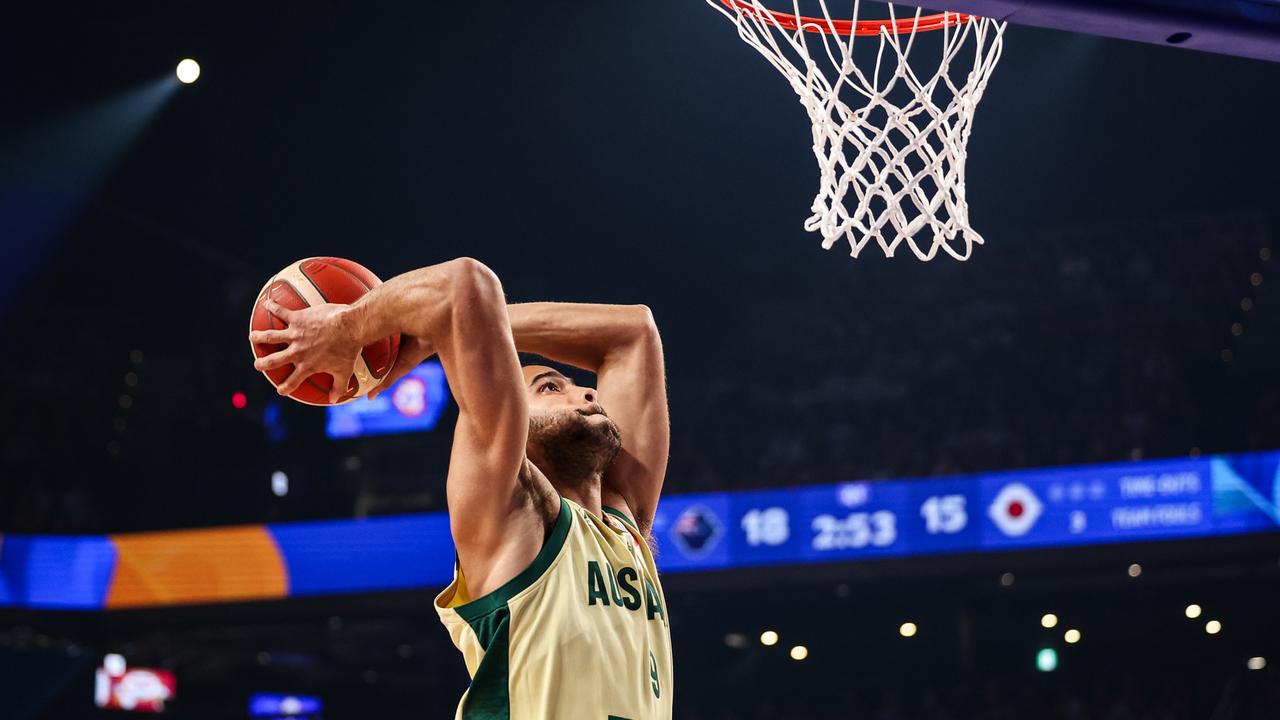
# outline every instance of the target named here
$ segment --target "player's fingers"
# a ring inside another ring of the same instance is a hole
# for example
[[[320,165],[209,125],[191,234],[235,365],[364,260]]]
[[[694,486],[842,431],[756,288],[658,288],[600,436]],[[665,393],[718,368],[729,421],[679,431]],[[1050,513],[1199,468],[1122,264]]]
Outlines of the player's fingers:
[[[280,330],[258,330],[249,332],[249,339],[251,343],[260,344],[272,344],[289,342],[293,337],[293,330],[287,328]]]
[[[329,398],[330,404],[336,404],[340,401],[347,390],[350,382],[350,377],[342,378],[335,374],[331,374],[333,380],[329,394]]]
[[[292,363],[294,352],[287,348],[271,354],[257,358],[254,362],[255,369],[262,371],[272,370]]]
[[[277,392],[281,395],[289,395],[297,389],[309,376],[310,372],[300,365],[295,367],[291,374],[281,383],[277,387]]]
[[[268,312],[274,315],[286,323],[291,323],[294,317],[295,311],[286,308],[272,299],[269,298],[263,303]]]
[[[398,360],[396,365],[368,395],[369,399],[374,399],[384,391],[389,388],[413,369],[414,364],[406,362],[401,362]]]

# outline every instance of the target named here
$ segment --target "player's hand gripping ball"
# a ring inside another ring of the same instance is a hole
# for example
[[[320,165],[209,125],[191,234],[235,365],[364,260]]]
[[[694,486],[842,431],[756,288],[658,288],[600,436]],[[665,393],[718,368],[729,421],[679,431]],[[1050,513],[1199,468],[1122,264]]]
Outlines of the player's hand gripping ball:
[[[292,263],[273,276],[260,291],[251,315],[249,340],[255,357],[255,365],[282,394],[311,405],[342,404],[368,392],[379,385],[395,365],[400,342],[398,333],[360,348],[344,309],[381,283],[378,277],[355,261],[332,257],[317,257]]]

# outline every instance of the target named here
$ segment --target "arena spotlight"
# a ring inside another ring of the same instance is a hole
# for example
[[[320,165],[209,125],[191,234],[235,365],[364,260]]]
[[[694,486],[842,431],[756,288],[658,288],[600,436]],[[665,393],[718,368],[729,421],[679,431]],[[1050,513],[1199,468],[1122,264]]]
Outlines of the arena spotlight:
[[[1195,619],[1201,616],[1202,610],[1201,606],[1193,603],[1185,607],[1185,616],[1189,619]]]
[[[1211,620],[1206,623],[1205,628],[1206,634],[1215,635],[1221,631],[1222,625],[1220,621],[1216,620]]]
[[[772,630],[767,630],[762,632],[759,639],[761,643],[766,646],[772,646],[778,643],[779,637],[778,633]]]
[[[1068,629],[1064,634],[1064,641],[1069,644],[1074,644],[1079,642],[1081,638],[1081,634],[1079,630],[1075,629]]]
[[[1263,670],[1266,666],[1266,658],[1259,656],[1248,658],[1246,665],[1249,670],[1256,671]]]
[[[725,645],[732,648],[739,649],[745,648],[747,644],[747,640],[746,636],[740,633],[729,633],[725,635],[724,640]]]
[[[1136,578],[1140,576],[1143,570],[1141,565],[1137,563],[1132,563],[1128,568],[1128,575],[1133,578]]]
[[[1043,628],[1050,629],[1056,627],[1058,623],[1058,617],[1052,613],[1045,613],[1042,617],[1040,622]]]
[[[1052,648],[1042,648],[1037,652],[1036,659],[1036,666],[1039,671],[1044,672],[1050,672],[1056,669],[1058,664],[1058,656],[1056,651]]]
[[[200,74],[200,66],[195,60],[188,58],[183,60],[177,65],[176,72],[178,80],[184,84],[192,84],[197,80]]]
[[[1015,581],[1015,577],[1013,573],[1008,572],[1001,574],[1000,580],[1000,584],[1004,587],[1009,587],[1013,585]]]
[[[802,645],[798,645],[791,648],[790,652],[790,656],[793,660],[800,661],[806,659],[808,655],[808,650],[806,646]]]
[[[289,490],[289,479],[287,475],[284,471],[277,470],[272,473],[271,478],[271,487],[273,494],[279,497],[283,497],[287,495]]]
[[[899,631],[900,635],[905,638],[909,638],[915,636],[918,630],[918,628],[916,624],[912,622],[905,622],[900,625]]]

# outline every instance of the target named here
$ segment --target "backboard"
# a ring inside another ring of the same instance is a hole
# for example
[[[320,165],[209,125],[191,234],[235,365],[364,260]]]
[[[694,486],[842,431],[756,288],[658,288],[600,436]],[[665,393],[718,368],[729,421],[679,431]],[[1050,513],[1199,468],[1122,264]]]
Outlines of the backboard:
[[[948,0],[940,4],[947,10],[984,16],[1017,24],[1041,27],[1272,61],[1280,61],[1280,0]]]

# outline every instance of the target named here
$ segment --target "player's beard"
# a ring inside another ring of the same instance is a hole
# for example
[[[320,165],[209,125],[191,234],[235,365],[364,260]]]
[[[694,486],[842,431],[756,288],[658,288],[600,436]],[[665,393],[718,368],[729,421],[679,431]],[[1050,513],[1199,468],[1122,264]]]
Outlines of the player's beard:
[[[598,478],[616,458],[621,448],[621,436],[616,424],[602,412],[589,417],[575,410],[564,410],[551,413],[531,415],[528,443],[530,460],[551,479],[569,485],[576,485]],[[597,417],[602,417],[606,420],[602,423]]]

